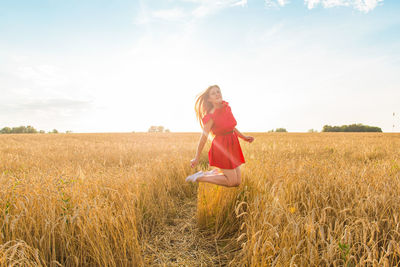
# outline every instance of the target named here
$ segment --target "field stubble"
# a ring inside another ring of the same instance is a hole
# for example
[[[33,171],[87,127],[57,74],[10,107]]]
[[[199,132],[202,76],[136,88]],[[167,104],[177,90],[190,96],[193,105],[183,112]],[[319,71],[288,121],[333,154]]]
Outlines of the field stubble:
[[[191,133],[149,134],[144,133],[116,134],[0,135],[0,265],[78,266],[87,265],[110,266],[141,266],[145,265],[192,266],[230,265],[235,266],[366,266],[391,266],[400,264],[400,134],[364,133],[257,133],[255,143],[241,143],[247,163],[242,167],[243,183],[239,188],[225,188],[208,184],[193,185],[185,183],[185,177],[196,170],[190,170],[189,163],[195,152],[199,134]],[[208,144],[204,150],[199,168],[206,169]]]

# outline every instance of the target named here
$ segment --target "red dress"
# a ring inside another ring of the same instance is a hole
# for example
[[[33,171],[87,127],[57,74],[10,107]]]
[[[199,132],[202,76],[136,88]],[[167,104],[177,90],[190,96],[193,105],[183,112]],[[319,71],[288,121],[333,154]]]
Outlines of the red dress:
[[[211,129],[215,136],[213,140],[208,154],[210,166],[214,166],[223,169],[233,169],[245,162],[244,158],[237,135],[233,130],[237,124],[230,107],[226,101],[222,101],[222,107],[217,109],[212,113],[206,114],[202,119],[204,126],[212,117],[214,123]]]

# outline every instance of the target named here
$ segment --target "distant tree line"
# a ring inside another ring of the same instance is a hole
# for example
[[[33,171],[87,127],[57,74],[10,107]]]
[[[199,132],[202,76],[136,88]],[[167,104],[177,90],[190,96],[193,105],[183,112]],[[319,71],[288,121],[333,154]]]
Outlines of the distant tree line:
[[[22,134],[29,133],[45,133],[45,131],[43,130],[37,130],[33,127],[29,125],[28,126],[10,127],[5,127],[0,130],[0,134],[17,134],[24,133]],[[52,130],[47,133],[57,133],[59,132],[55,129]],[[67,133],[71,133],[73,131],[67,131]]]
[[[165,129],[164,126],[150,126],[150,129],[149,127],[148,132],[152,133],[157,132],[159,133],[162,132],[160,133],[165,132],[170,132],[170,130],[169,129]]]
[[[267,132],[286,132],[288,131],[284,128],[276,128],[275,130],[273,129]]]
[[[322,132],[382,132],[381,128],[379,127],[364,125],[360,123],[359,124],[355,124],[338,126],[333,126],[327,125],[323,126]]]

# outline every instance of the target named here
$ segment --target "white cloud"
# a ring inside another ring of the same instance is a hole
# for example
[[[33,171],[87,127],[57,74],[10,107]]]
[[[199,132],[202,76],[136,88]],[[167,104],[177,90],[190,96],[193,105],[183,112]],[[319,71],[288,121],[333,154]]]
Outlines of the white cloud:
[[[290,1],[287,0],[277,0],[278,4],[281,6],[287,5],[286,4]]]
[[[207,16],[217,11],[218,8],[214,7],[216,6],[208,5],[201,5],[194,9],[192,13],[193,16],[198,18]]]
[[[383,0],[304,0],[305,3],[309,9],[312,9],[321,3],[324,8],[328,8],[342,6],[351,6],[359,11],[367,13],[377,7],[380,2],[384,3],[383,2]]]
[[[357,9],[366,13],[375,8],[379,3],[379,2],[383,2],[383,0],[355,0],[354,5]]]
[[[265,0],[265,5],[270,8],[274,8],[283,7],[290,2],[288,1],[290,0]]]
[[[43,64],[38,65],[23,65],[19,67],[15,72],[14,70],[14,75],[22,80],[29,81],[33,84],[43,87],[55,87],[64,84],[69,80],[66,76],[62,74],[61,70],[57,67],[53,65]]]
[[[195,1],[200,4],[198,7],[193,10],[192,15],[195,17],[199,18],[214,14],[221,10],[225,8],[236,6],[241,6],[243,7],[247,5],[247,0],[221,0],[217,1],[211,0],[205,0],[201,1]]]
[[[325,8],[329,8],[339,6],[348,6],[350,5],[348,0],[324,0],[322,3],[324,7]]]
[[[305,0],[305,4],[306,3],[308,8],[311,9],[315,7],[316,5],[320,3],[320,0]]]
[[[179,8],[171,8],[173,9],[157,10],[152,12],[152,17],[155,18],[173,21],[175,20],[179,20],[184,18],[188,15],[187,14],[183,9]]]
[[[139,3],[140,10],[138,14],[134,19],[133,23],[137,25],[143,25],[147,24],[151,21],[151,17],[143,0],[140,0]]]
[[[185,19],[197,19],[205,17],[216,13],[223,9],[238,6],[243,7],[247,6],[248,0],[182,0],[178,0],[178,2],[189,2],[194,4],[194,7],[186,9],[175,7],[175,8],[156,10],[147,10],[149,9],[142,0],[140,2],[140,11],[136,18],[134,19],[134,23],[139,25],[142,24],[147,24],[155,19],[161,19],[169,21],[175,21]],[[277,0],[281,3],[285,3],[289,0]]]
[[[232,4],[232,6],[240,6],[244,7],[247,6],[247,0],[242,0],[240,1],[239,1],[235,3]]]

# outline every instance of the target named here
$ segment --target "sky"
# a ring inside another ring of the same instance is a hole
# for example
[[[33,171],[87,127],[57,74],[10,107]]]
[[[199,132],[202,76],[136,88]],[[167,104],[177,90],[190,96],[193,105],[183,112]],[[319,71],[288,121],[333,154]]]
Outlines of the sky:
[[[238,123],[237,128],[243,132],[263,132],[278,128],[285,128],[290,132],[306,132],[310,129],[321,130],[324,125],[341,125],[357,123],[381,127],[384,132],[400,132],[400,1],[394,0],[146,0],[131,1],[115,0],[29,0],[9,1],[0,2],[0,128],[31,125],[37,129],[80,132],[135,132],[147,131],[151,125],[161,125],[173,132],[197,132],[201,130],[195,115],[194,104],[196,96],[211,85],[219,84],[224,100],[228,102]]]

